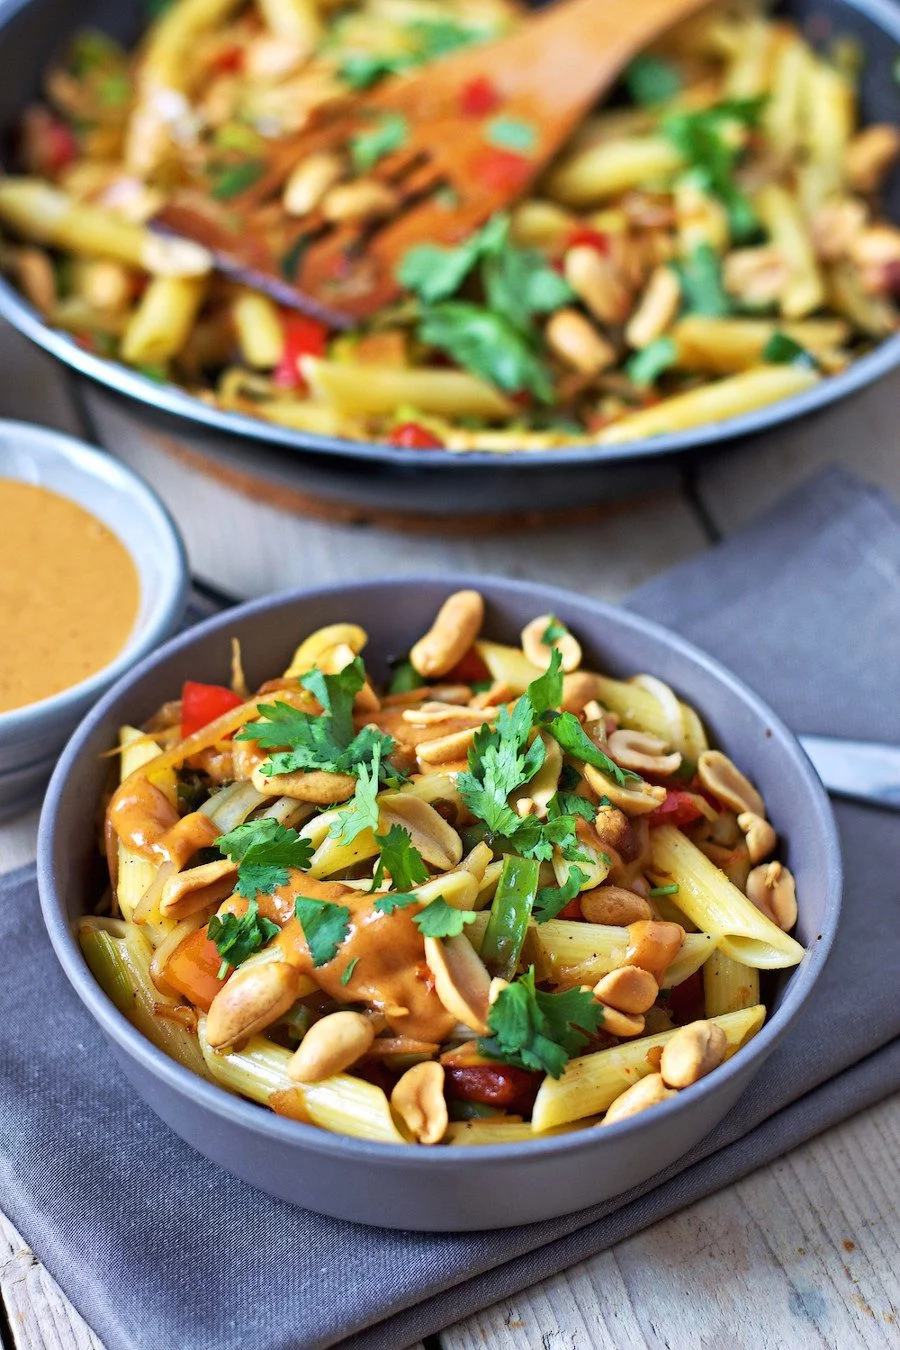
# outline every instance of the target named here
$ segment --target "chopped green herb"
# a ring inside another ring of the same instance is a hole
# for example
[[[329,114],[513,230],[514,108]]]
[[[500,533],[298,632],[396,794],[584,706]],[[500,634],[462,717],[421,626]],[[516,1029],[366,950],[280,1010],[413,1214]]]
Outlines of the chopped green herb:
[[[106,34],[96,29],[87,29],[79,32],[74,36],[69,50],[68,61],[70,69],[79,78],[88,77],[104,68],[111,70],[121,69],[125,58],[122,48]]]
[[[211,185],[210,190],[212,196],[220,201],[228,201],[250,188],[262,177],[266,169],[266,162],[260,159],[250,159],[222,170]]]
[[[548,623],[541,636],[541,642],[545,645],[553,645],[569,633],[568,627],[554,616],[550,614]]]
[[[549,369],[536,351],[536,344],[524,336],[504,317],[474,303],[451,301],[425,311],[418,329],[418,337],[425,345],[447,352],[459,365],[507,392],[529,391],[548,404],[553,398],[553,387]]]
[[[817,368],[816,358],[805,348],[784,332],[772,332],[762,351],[762,360],[769,363],[794,365],[812,368]]]
[[[406,693],[421,687],[425,684],[424,678],[417,672],[408,658],[400,661],[394,666],[388,687],[389,694],[395,694]]]
[[[390,915],[398,909],[404,909],[412,905],[422,905],[421,897],[414,893],[392,892],[386,895],[380,896],[375,899],[373,907],[375,911]]]
[[[674,365],[678,356],[678,348],[671,337],[661,336],[652,341],[630,358],[626,366],[626,373],[633,383],[642,387],[654,386],[661,374]]]
[[[357,774],[361,764],[370,763],[376,746],[380,747],[382,764],[393,748],[393,739],[371,726],[363,727],[358,733],[354,733],[353,706],[355,697],[365,682],[365,670],[361,659],[357,657],[338,674],[327,675],[315,669],[300,678],[300,683],[314,695],[324,709],[322,715],[314,715],[281,702],[258,706],[264,719],[248,724],[237,735],[236,739],[256,741],[263,749],[276,750],[263,765],[263,772],[268,775],[312,769]]]
[[[548,265],[543,255],[537,250],[518,248],[508,244],[501,251],[485,258],[482,265],[482,276],[488,308],[504,317],[526,336],[533,331],[532,316],[540,314],[551,313],[575,297],[566,279]]]
[[[352,89],[359,90],[367,88],[385,76],[398,73],[414,64],[414,60],[400,56],[380,55],[362,52],[351,52],[343,57],[339,67],[339,75]]]
[[[573,989],[558,993],[545,993],[536,989],[534,966],[528,972],[501,991],[489,1010],[488,1025],[491,1036],[478,1042],[481,1052],[490,1058],[529,1069],[547,1073],[554,1078],[559,1078],[570,1058],[582,1049],[603,1022],[603,1009],[589,992]]]
[[[521,119],[510,117],[498,117],[491,120],[485,128],[484,133],[489,143],[522,155],[528,155],[534,150],[537,139],[535,127],[530,123]]]
[[[101,104],[106,107],[120,107],[128,103],[131,97],[131,83],[127,75],[123,72],[118,72],[105,77],[98,86],[98,92]]]
[[[216,129],[213,140],[216,147],[223,150],[233,150],[253,154],[259,151],[262,145],[262,137],[254,128],[240,121],[229,121]]]
[[[699,111],[673,113],[662,121],[662,131],[693,168],[694,175],[700,185],[719,199],[728,209],[732,236],[737,240],[746,240],[758,229],[758,222],[749,202],[736,184],[734,173],[743,151],[741,130],[758,125],[765,98],[729,100]]]
[[[650,888],[649,897],[656,897],[676,894],[679,890],[679,886],[677,883]]]
[[[624,80],[628,92],[632,100],[640,106],[648,106],[669,101],[675,98],[682,91],[683,83],[681,74],[673,64],[661,57],[650,54],[642,54],[635,58],[625,71]]]
[[[398,113],[388,113],[383,115],[371,129],[358,133],[350,139],[349,148],[354,168],[362,174],[368,171],[385,156],[399,149],[406,143],[409,133],[409,128],[405,117]]]
[[[299,895],[295,899],[294,912],[301,925],[313,964],[317,968],[333,960],[349,929],[351,918],[350,908],[335,902],[321,901]]]
[[[486,225],[457,248],[447,248],[435,245],[420,245],[409,250],[404,257],[397,272],[397,278],[403,286],[414,291],[428,304],[445,299],[455,293],[472,270],[483,258],[500,251],[506,245],[509,226],[508,216],[498,215],[488,221]]]
[[[345,987],[348,985],[358,963],[360,958],[357,956],[350,961],[342,974],[340,980],[341,985]]]
[[[685,313],[721,317],[727,316],[734,308],[722,284],[720,260],[711,245],[703,243],[696,246],[690,254],[674,265],[681,287]]]
[[[458,936],[463,932],[465,925],[474,921],[477,916],[474,911],[461,910],[447,904],[444,898],[439,896],[424,907],[419,914],[415,915],[413,921],[424,937],[441,938]]]
[[[429,873],[421,854],[413,845],[411,833],[398,823],[390,826],[385,835],[374,834],[380,849],[380,854],[374,871],[372,889],[377,890],[383,885],[385,872],[390,874],[392,889],[405,892],[428,879]]]
[[[231,913],[211,916],[207,929],[208,939],[213,941],[222,960],[218,973],[218,979],[224,979],[229,967],[237,967],[251,955],[262,948],[277,934],[281,931],[279,925],[260,915],[258,903],[253,898],[244,914],[239,917]]]
[[[597,809],[591,801],[579,794],[564,790],[559,788],[547,805],[548,816],[551,820],[564,815],[581,818],[589,822],[593,822],[597,813]]]
[[[543,923],[556,918],[562,909],[579,894],[582,887],[588,878],[586,873],[576,865],[571,865],[568,870],[566,879],[562,886],[540,888],[537,892],[533,912],[533,917],[537,923]]]
[[[620,786],[642,781],[641,776],[629,770],[623,770],[590,740],[576,716],[570,712],[546,715],[542,722],[543,728],[556,739],[563,749],[575,758],[600,770]]]
[[[366,828],[376,832],[379,822],[378,800],[381,747],[377,742],[373,747],[371,762],[367,765],[362,762],[358,767],[356,784],[353,797],[347,805],[339,810],[336,818],[329,827],[328,835],[344,844],[351,844]]]
[[[241,825],[217,839],[216,844],[220,851],[238,865],[237,893],[249,900],[261,893],[268,893],[289,882],[291,870],[305,870],[309,865],[313,851],[311,842],[292,829],[271,818],[264,817]]]

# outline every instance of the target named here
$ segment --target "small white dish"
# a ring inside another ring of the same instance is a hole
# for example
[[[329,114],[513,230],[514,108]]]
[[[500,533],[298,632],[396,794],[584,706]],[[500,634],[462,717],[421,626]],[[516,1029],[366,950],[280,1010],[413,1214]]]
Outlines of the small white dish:
[[[14,479],[56,492],[88,510],[117,536],[133,560],[140,582],[139,608],[128,639],[112,661],[90,677],[50,697],[0,714],[0,816],[9,816],[33,804],[50,775],[56,758],[74,728],[107,688],[174,632],[184,610],[188,581],[187,561],[183,543],[162,501],[136,474],[107,454],[55,430],[24,423],[0,420],[0,478]]]

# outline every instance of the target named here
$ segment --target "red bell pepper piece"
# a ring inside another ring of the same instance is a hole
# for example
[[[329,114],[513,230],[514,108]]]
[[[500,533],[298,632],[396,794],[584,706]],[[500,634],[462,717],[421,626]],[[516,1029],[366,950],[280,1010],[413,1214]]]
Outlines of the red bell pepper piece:
[[[463,86],[460,96],[460,110],[463,115],[473,117],[483,116],[496,109],[502,101],[500,92],[491,80],[485,76],[478,76],[469,81]]]
[[[608,255],[610,250],[610,241],[608,235],[590,227],[585,226],[574,229],[570,235],[567,244],[567,248],[582,246],[590,247],[602,255]]]
[[[207,936],[207,930],[205,926],[189,935],[176,949],[166,965],[166,981],[193,1004],[207,1012],[214,998],[225,982],[218,979],[218,972],[222,964],[222,959],[215,945]]]
[[[291,312],[283,315],[284,345],[280,361],[274,372],[273,379],[277,387],[292,389],[303,387],[304,382],[299,365],[300,358],[307,355],[322,357],[327,353],[328,329],[323,323],[307,315]]]
[[[460,659],[453,668],[444,675],[442,682],[450,684],[465,684],[482,683],[492,679],[489,669],[473,646]]]
[[[243,700],[230,689],[223,686],[187,681],[183,684],[182,697],[181,728],[182,740],[229,711],[241,705]]]
[[[388,443],[397,447],[426,450],[431,449],[443,448],[444,444],[441,439],[419,423],[412,421],[399,424],[392,429],[388,437]]]
[[[447,1097],[503,1108],[514,1113],[526,1115],[531,1111],[542,1076],[516,1066],[486,1063],[468,1065],[444,1064]]]
[[[665,801],[645,816],[650,827],[666,824],[681,828],[686,825],[694,823],[703,813],[691,794],[681,790],[669,789]]]
[[[504,148],[488,146],[474,157],[470,167],[474,178],[485,188],[511,194],[515,194],[524,188],[533,171],[533,163],[519,154]]]

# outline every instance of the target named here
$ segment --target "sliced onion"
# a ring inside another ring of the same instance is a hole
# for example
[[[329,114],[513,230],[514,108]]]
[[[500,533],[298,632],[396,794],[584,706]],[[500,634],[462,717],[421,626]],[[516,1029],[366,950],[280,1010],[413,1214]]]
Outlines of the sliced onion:
[[[250,780],[239,780],[223,788],[208,799],[200,808],[201,813],[206,814],[222,835],[228,833],[246,820],[254,810],[267,798],[255,788]]]
[[[665,723],[669,732],[669,739],[672,746],[682,754],[687,754],[686,746],[684,722],[681,704],[674,692],[667,684],[652,675],[638,674],[629,681],[652,695],[660,705]]]

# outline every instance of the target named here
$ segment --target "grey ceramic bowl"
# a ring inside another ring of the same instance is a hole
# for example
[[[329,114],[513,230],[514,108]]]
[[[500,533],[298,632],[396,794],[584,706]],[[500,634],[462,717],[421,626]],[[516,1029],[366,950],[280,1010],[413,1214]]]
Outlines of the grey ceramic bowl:
[[[170,386],[161,386],[127,367],[86,352],[68,334],[49,328],[39,314],[6,282],[0,279],[0,314],[75,373],[101,426],[113,415],[132,435],[220,459],[223,470],[259,474],[270,487],[285,482],[326,506],[349,506],[364,512],[429,513],[437,517],[493,515],[503,511],[528,513],[591,505],[654,490],[677,481],[678,456],[702,449],[714,450],[818,410],[858,390],[900,364],[900,336],[891,337],[839,375],[798,396],[728,420],[619,446],[572,447],[543,452],[484,453],[424,452],[289,430],[245,415],[223,411]],[[76,29],[94,25],[133,45],[146,22],[143,0],[0,0],[0,139],[8,139],[26,103],[40,87],[42,73]],[[864,121],[897,121],[897,91],[892,69],[900,49],[900,8],[890,0],[780,0],[775,10],[802,25],[820,46],[836,33],[859,40],[866,56],[860,78]],[[893,175],[886,201],[889,218],[900,219],[900,174]]]
[[[657,626],[620,610],[552,588],[485,577],[452,576],[441,580],[397,579],[363,582],[271,598],[233,610],[178,638],[119,683],[86,718],[64,753],[48,790],[38,841],[38,874],[44,917],[55,949],[70,982],[103,1031],[132,1086],[169,1125],[203,1154],[264,1191],[334,1216],[382,1226],[432,1230],[475,1230],[523,1223],[584,1208],[644,1181],[696,1143],[723,1117],[794,1020],[822,968],[838,918],[842,874],[834,822],[824,789],[794,738],[755,695],[715,662]],[[216,681],[228,678],[231,635],[240,637],[251,685],[284,667],[301,635],[336,619],[360,622],[371,635],[366,659],[377,677],[390,654],[405,651],[450,591],[464,585],[480,588],[487,601],[486,633],[510,641],[536,613],[555,612],[581,637],[588,660],[614,673],[654,672],[697,705],[715,741],[726,749],[759,785],[786,845],[786,861],[796,875],[800,907],[798,936],[809,949],[798,969],[778,978],[770,1019],[756,1038],[723,1068],[650,1113],[622,1124],[520,1145],[431,1149],[378,1144],[332,1135],[269,1113],[193,1075],[158,1051],[127,1022],[94,982],[72,934],[77,919],[95,903],[99,883],[95,855],[95,814],[107,768],[98,756],[111,745],[121,721],[142,721],[187,678]]]
[[[129,638],[115,659],[91,677],[51,697],[0,714],[0,818],[20,812],[38,800],[66,740],[86,712],[114,682],[173,633],[183,613],[188,580],[185,550],[176,528],[161,501],[137,475],[109,455],[54,430],[17,422],[0,421],[0,478],[17,479],[55,491],[89,510],[116,534],[134,560],[140,583],[140,606]]]

